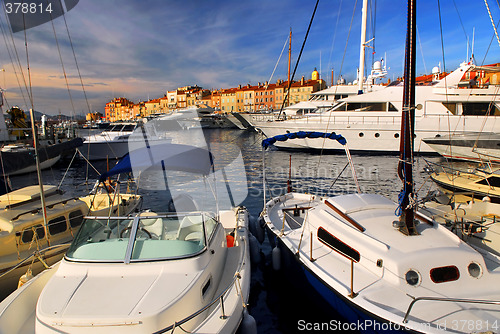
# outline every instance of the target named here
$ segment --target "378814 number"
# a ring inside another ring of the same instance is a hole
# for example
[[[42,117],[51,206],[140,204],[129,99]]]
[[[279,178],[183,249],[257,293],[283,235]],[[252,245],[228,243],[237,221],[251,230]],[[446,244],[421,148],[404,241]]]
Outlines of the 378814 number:
[[[53,9],[52,10],[52,5],[50,2],[44,7],[43,3],[39,3],[11,2],[5,2],[5,8],[7,15],[12,13],[17,14],[17,13],[30,14],[44,13],[44,12],[48,13],[52,13]]]

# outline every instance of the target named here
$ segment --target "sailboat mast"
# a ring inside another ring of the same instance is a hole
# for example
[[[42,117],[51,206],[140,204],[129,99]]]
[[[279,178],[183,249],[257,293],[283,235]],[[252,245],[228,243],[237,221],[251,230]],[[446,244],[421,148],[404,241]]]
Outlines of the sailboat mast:
[[[289,38],[289,42],[288,59],[288,86],[291,87],[290,80],[291,80],[290,76],[291,68],[291,56],[292,38],[292,29],[290,28]],[[288,106],[290,105],[289,98],[286,105]]]
[[[363,94],[363,80],[364,74],[365,52],[366,36],[367,14],[367,6],[368,0],[363,0],[362,13],[361,39],[360,48],[359,73],[358,71],[358,94]]]
[[[400,155],[400,161],[398,167],[398,174],[403,183],[403,197],[400,203],[402,211],[400,218],[400,231],[405,234],[410,235],[416,235],[414,216],[414,207],[413,202],[414,198],[413,189],[413,181],[412,166],[413,166],[414,132],[415,99],[416,41],[416,0],[408,0],[407,27],[406,47],[405,52],[404,86],[403,95],[403,104],[401,126]]]

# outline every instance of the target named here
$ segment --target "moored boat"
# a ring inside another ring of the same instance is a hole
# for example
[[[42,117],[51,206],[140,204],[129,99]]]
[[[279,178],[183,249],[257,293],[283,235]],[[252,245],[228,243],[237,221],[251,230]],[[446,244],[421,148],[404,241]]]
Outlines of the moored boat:
[[[0,276],[1,296],[5,297],[16,288],[20,277],[28,271],[30,275],[36,275],[47,266],[54,264],[61,259],[69,244],[79,229],[85,215],[92,214],[104,215],[113,214],[128,214],[138,207],[142,200],[141,196],[130,194],[106,193],[100,192],[81,197],[72,197],[65,195],[55,186],[44,185],[44,190],[46,209],[44,210],[40,203],[40,190],[38,185],[25,187],[0,196],[0,207],[2,211],[0,215],[0,239],[3,246],[0,255]],[[44,211],[46,215],[47,226],[44,222]]]
[[[416,14],[414,1],[408,1],[408,30],[406,50],[405,77],[399,167],[398,172],[403,184],[399,204],[379,195],[360,193],[330,197],[292,192],[273,198],[266,203],[262,212],[264,225],[276,247],[272,250],[273,267],[284,270],[289,278],[294,281],[301,275],[347,322],[348,328],[368,332],[468,333],[497,331],[500,312],[500,293],[495,283],[500,276],[500,258],[490,252],[473,248],[449,230],[416,210],[416,204],[412,170],[414,158],[413,154],[415,95],[415,60]]]
[[[449,135],[441,135],[436,137],[424,138],[423,141],[443,157],[458,160],[499,163],[500,161],[500,148],[498,144],[500,141],[500,133],[482,132],[473,133]]]
[[[500,203],[500,170],[497,168],[478,168],[466,170],[460,170],[456,169],[452,170],[446,169],[439,171],[436,169],[431,171],[430,177],[441,189],[447,193],[455,195],[462,195],[472,197],[481,200],[484,198],[489,201],[496,203]]]
[[[108,215],[100,217],[87,217],[62,261],[29,281],[0,304],[0,330],[12,333],[47,333],[54,332],[89,333],[172,333],[179,330],[202,333],[235,333],[242,322],[250,333],[256,333],[255,324],[246,309],[250,284],[250,258],[248,236],[248,213],[245,208],[219,209],[218,197],[206,204],[214,210],[200,210],[191,197],[185,196],[190,203],[182,206],[181,200],[172,198],[172,208],[177,211],[164,213],[147,211],[127,217]],[[142,174],[150,167],[161,166],[162,171],[183,171],[202,174],[205,178],[215,171],[211,154],[205,149],[185,145],[165,144],[160,147],[149,147],[131,152],[111,170],[101,176],[101,181],[114,174],[133,171]],[[14,324],[9,316],[17,313],[19,321]]]

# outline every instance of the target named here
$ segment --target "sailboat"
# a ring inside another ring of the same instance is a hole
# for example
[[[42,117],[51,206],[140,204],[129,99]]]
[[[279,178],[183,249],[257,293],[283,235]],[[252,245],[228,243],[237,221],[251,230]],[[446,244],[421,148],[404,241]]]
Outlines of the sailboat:
[[[273,267],[287,272],[286,276],[296,282],[301,277],[315,290],[345,319],[349,329],[373,332],[406,331],[423,333],[462,332],[497,332],[500,315],[500,292],[497,287],[500,271],[500,258],[488,252],[473,248],[443,226],[417,211],[412,179],[414,118],[415,108],[415,51],[416,13],[415,0],[408,2],[408,31],[406,44],[404,104],[402,119],[399,174],[403,182],[400,202],[396,203],[380,195],[359,193],[330,197],[292,192],[273,198],[266,203],[261,215],[272,242],[277,245],[273,250]]]

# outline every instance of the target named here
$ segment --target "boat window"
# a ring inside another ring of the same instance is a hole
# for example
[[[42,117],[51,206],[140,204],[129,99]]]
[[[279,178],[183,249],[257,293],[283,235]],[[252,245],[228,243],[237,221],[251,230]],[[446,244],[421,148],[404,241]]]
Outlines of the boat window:
[[[120,125],[116,125],[112,127],[111,128],[111,129],[107,131],[114,132],[119,132],[121,130],[122,126]]]
[[[355,262],[359,262],[360,258],[359,252],[354,249],[337,238],[324,229],[323,227],[318,228],[317,236],[319,240],[327,246],[332,249],[351,260]]]
[[[463,103],[463,115],[476,115],[480,116],[491,115],[496,115],[496,116],[500,115],[500,111],[496,106],[494,103]]]
[[[42,225],[39,224],[26,229],[22,232],[21,241],[24,243],[31,243],[33,240],[34,232],[35,230],[38,239],[43,239],[45,236],[45,231]]]
[[[83,221],[83,214],[81,210],[76,210],[71,212],[70,211],[69,218],[70,226],[73,228],[81,225]]]
[[[478,184],[480,184],[495,187],[500,187],[500,177],[498,176],[492,175],[494,176],[491,176],[476,182]]]
[[[442,103],[445,108],[451,113],[454,115],[458,114],[457,113],[457,104],[455,103]]]
[[[442,267],[434,268],[430,270],[430,274],[431,280],[435,283],[440,283],[453,281],[458,280],[460,276],[458,268],[455,266],[444,266],[446,267]]]
[[[388,103],[384,102],[382,103],[378,103],[372,102],[374,103],[346,103],[345,107],[345,111],[397,111],[397,110],[392,103]]]
[[[126,132],[133,131],[135,127],[134,125],[125,125],[122,130],[122,131]]]
[[[205,221],[205,225],[206,235],[208,240],[211,240],[212,233],[214,232],[217,225],[217,221],[212,218],[210,218]]]
[[[145,213],[144,216],[133,218],[122,218],[100,219],[91,218],[85,219],[77,236],[68,250],[66,257],[71,260],[90,261],[116,262],[158,260],[165,260],[186,257],[194,255],[205,249],[206,243],[205,236],[210,237],[214,232],[218,223],[214,216],[200,213],[184,215],[159,215],[152,213]]]
[[[49,221],[48,224],[49,233],[52,235],[58,234],[63,232],[67,230],[67,226],[66,219],[64,216],[59,216]]]

